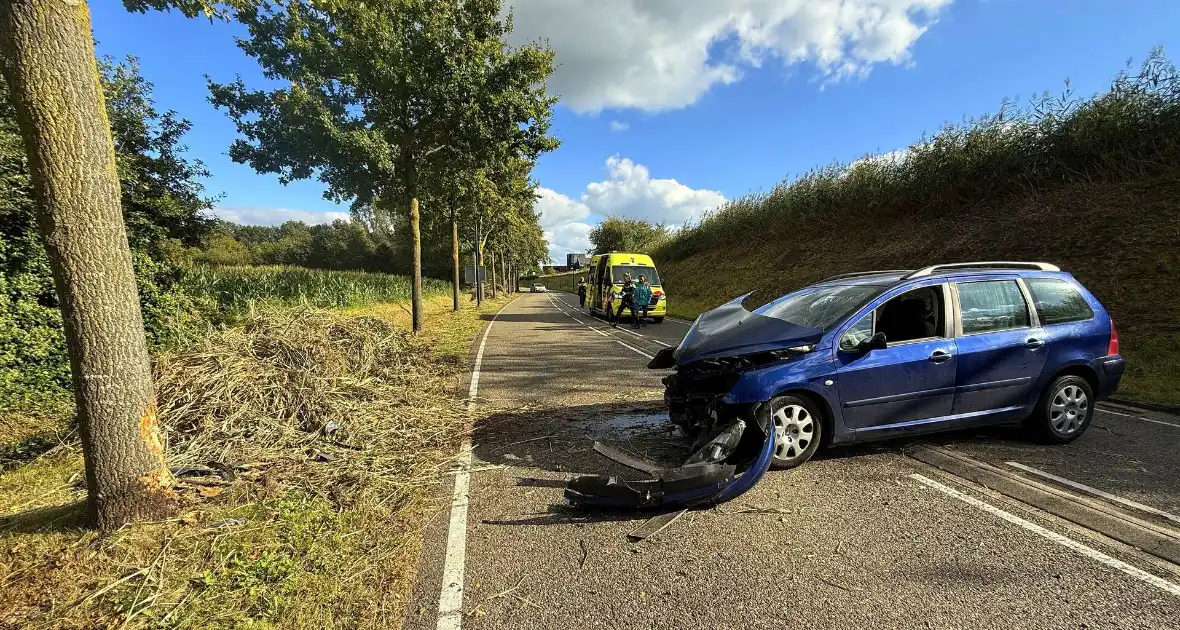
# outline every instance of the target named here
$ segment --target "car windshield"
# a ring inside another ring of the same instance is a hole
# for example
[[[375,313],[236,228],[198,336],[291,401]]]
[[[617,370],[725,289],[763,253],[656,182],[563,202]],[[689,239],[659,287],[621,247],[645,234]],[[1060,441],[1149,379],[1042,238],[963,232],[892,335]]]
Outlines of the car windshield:
[[[883,291],[883,287],[868,285],[836,285],[803,289],[754,310],[756,314],[779,319],[803,327],[826,330],[846,317],[863,304]]]
[[[650,285],[660,285],[660,279],[656,270],[654,267],[641,265],[614,265],[612,268],[613,282],[620,285],[624,280],[624,274],[630,274],[632,281],[637,281],[639,275],[644,275]]]

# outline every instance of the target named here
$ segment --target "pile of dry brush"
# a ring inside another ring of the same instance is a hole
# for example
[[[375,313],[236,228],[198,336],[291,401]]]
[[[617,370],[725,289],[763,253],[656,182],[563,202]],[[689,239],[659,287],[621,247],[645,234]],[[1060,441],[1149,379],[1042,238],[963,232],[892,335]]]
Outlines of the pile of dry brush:
[[[170,466],[184,474],[216,471],[224,477],[235,478],[235,471],[278,470],[281,477],[345,505],[364,497],[394,507],[437,479],[438,463],[448,457],[454,438],[464,425],[465,411],[451,390],[455,365],[432,360],[429,352],[407,332],[380,318],[349,316],[307,309],[298,311],[264,311],[250,315],[244,326],[224,330],[178,353],[160,357],[156,365],[156,378]]]

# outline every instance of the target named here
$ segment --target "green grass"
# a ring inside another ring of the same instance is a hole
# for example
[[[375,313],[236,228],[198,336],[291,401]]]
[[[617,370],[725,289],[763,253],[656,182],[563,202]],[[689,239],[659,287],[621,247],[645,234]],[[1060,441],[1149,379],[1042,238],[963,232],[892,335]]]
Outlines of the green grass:
[[[276,303],[283,305],[305,305],[322,308],[354,307],[383,302],[410,299],[411,286],[409,277],[374,272],[322,270],[290,266],[198,266],[191,268],[186,276],[185,285],[188,292],[212,298],[224,311],[239,311],[261,302]],[[423,291],[426,297],[450,290],[445,281],[423,278]]]

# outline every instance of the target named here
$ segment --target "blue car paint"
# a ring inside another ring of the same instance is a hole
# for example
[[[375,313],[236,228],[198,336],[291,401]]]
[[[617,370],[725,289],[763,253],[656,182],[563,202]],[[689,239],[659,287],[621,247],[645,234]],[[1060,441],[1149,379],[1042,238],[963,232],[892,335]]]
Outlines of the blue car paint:
[[[889,288],[824,333],[810,353],[746,372],[720,401],[727,404],[761,403],[787,392],[808,392],[824,402],[831,419],[831,443],[847,443],[1020,420],[1031,413],[1044,389],[1058,375],[1069,369],[1087,369],[1097,385],[1094,393],[1099,400],[1109,397],[1116,389],[1126,364],[1120,355],[1106,356],[1111,330],[1111,318],[1100,302],[1068,273],[1041,271],[946,272],[910,280],[888,279]],[[900,344],[855,357],[838,350],[838,340],[862,317],[898,295],[925,286],[1018,278],[1052,278],[1066,281],[1081,294],[1095,315],[1089,320],[974,334],[959,334],[943,339]],[[842,284],[882,282],[881,278],[859,278]],[[937,350],[951,356],[932,362]]]

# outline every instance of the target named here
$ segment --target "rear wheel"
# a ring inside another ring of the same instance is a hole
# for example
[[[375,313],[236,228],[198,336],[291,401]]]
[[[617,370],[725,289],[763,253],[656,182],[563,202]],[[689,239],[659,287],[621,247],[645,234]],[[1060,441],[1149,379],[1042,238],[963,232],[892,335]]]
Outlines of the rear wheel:
[[[1083,378],[1071,374],[1055,379],[1043,393],[1034,412],[1025,422],[1025,426],[1038,438],[1047,442],[1061,444],[1070,442],[1082,435],[1091,421],[1094,410],[1094,395],[1090,384]]]
[[[770,401],[775,443],[772,466],[777,469],[793,468],[809,460],[817,450],[822,436],[822,423],[820,413],[810,401],[799,397],[787,395],[774,398]]]

